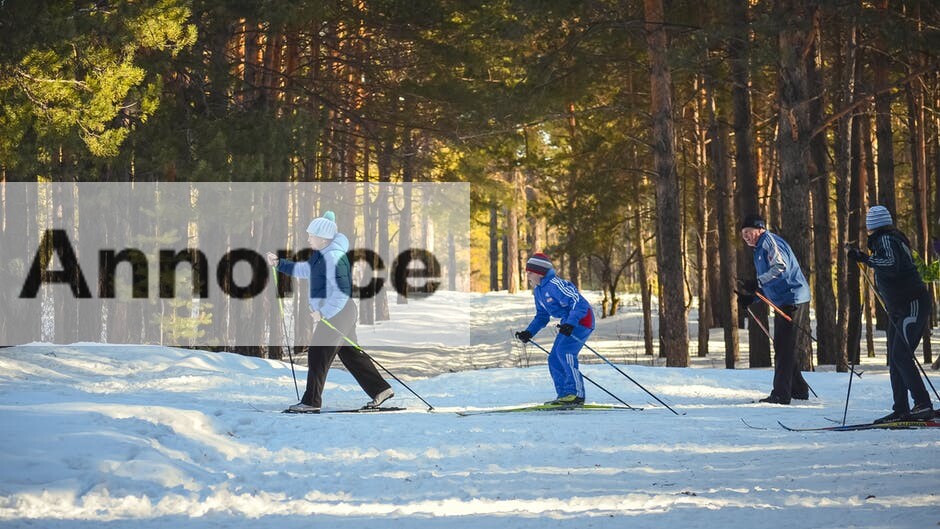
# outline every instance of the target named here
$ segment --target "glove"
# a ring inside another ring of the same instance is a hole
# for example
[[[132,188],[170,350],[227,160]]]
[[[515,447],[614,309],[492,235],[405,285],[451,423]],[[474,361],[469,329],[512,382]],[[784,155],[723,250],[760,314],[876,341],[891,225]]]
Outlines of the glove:
[[[856,247],[849,247],[847,251],[847,255],[850,260],[864,264],[868,262],[869,256],[858,248]]]
[[[755,295],[738,292],[737,295],[737,300],[739,312],[745,312],[747,308],[753,303],[756,297]]]
[[[759,288],[758,282],[754,279],[749,279],[745,280],[738,280],[738,285],[740,286],[741,290],[749,294],[756,292]]]
[[[572,324],[568,323],[564,323],[564,324],[559,325],[559,333],[566,336],[571,336],[571,335],[573,331],[574,327]]]
[[[515,333],[516,338],[520,340],[523,343],[528,343],[532,337],[532,333],[526,330],[518,332]]]

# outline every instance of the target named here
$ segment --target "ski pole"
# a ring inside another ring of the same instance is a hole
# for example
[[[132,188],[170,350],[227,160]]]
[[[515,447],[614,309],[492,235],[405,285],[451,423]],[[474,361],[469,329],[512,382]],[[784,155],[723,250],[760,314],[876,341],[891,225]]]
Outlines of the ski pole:
[[[796,328],[804,333],[814,342],[818,345],[818,341],[810,331],[793,321],[793,319],[780,308],[772,302],[760,292],[755,291],[753,294],[763,301],[779,315],[792,324]]]
[[[612,393],[596,382],[591,379],[586,375],[579,370],[579,372],[584,379],[591,383],[604,392],[628,408],[632,410],[636,409]],[[551,353],[542,346],[536,342],[530,339],[528,343],[531,343],[548,355],[551,356]]]
[[[573,335],[571,337],[580,343],[590,351],[604,361],[622,375],[632,382],[649,395],[676,415],[682,415],[667,404],[658,397],[652,393],[623,371],[617,366],[590,346],[584,341]]]
[[[861,269],[862,264],[858,263],[861,273],[865,278],[868,285],[871,289],[875,297],[888,315],[888,320],[894,328],[896,333],[900,333],[903,338],[903,334],[894,321],[890,316],[885,303],[881,296],[878,292],[873,282],[864,269]],[[916,354],[912,354],[916,364],[920,370],[928,384],[933,391],[938,400],[940,400],[940,396],[923,367]]]
[[[749,306],[745,308],[752,319],[759,327],[764,333],[771,342],[774,341],[770,334],[768,329],[764,325],[761,321],[753,312]]]
[[[435,408],[394,374],[377,361],[374,357],[370,355],[356,343],[349,338],[341,331],[334,326],[330,321],[325,318],[321,318],[319,321],[325,324],[331,329],[341,336],[347,343],[361,352],[390,376],[405,388],[427,406],[429,412]]]
[[[842,425],[845,426],[847,417],[847,412],[849,404],[850,397],[853,379],[852,374],[854,371],[854,354],[851,360],[852,364],[850,370],[849,379],[845,404],[843,416]]]
[[[788,315],[763,295],[755,291],[754,294],[766,303],[782,317],[792,324],[795,327],[808,335],[811,340],[816,343],[818,348],[819,343],[817,339],[807,330],[803,327],[796,324],[789,315]],[[773,341],[769,332],[750,310],[750,308],[747,309],[754,321],[758,323],[758,324],[771,341]],[[850,368],[851,373],[861,378],[863,371],[856,371],[853,364]],[[735,290],[736,295],[742,295],[739,291]],[[813,395],[818,397],[813,390]]]
[[[752,319],[761,329],[770,341],[776,347],[775,341],[771,335],[768,330],[748,306],[746,309]],[[818,395],[808,383],[806,383],[808,390],[818,399]],[[856,373],[860,378],[861,375],[862,374]]]
[[[789,322],[794,327],[806,334],[811,340],[819,346],[819,342],[816,338],[810,331],[793,321],[793,319],[780,308],[759,292],[755,291],[754,294],[756,296],[767,304],[779,315]],[[853,368],[851,372],[860,377],[862,373],[856,373]],[[818,398],[818,395],[810,388],[814,395]]]
[[[283,302],[280,296],[278,277],[279,273],[276,266],[272,265],[274,279],[275,291],[279,306],[282,326],[282,330],[284,334],[285,347],[288,351],[290,362],[291,370],[298,401],[301,400],[296,375],[294,363],[292,355],[292,348],[289,343],[288,336],[288,331],[284,314]]]

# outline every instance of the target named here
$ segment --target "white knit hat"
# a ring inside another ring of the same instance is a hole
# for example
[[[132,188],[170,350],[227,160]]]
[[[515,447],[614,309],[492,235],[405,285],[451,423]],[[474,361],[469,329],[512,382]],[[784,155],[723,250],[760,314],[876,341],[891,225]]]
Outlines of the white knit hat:
[[[333,239],[335,236],[338,230],[335,220],[335,214],[331,211],[327,211],[322,216],[311,221],[306,231],[310,234],[325,239]]]
[[[889,226],[893,224],[893,220],[889,211],[883,206],[879,205],[875,205],[868,210],[866,218],[866,226],[867,230],[872,231],[885,226]]]

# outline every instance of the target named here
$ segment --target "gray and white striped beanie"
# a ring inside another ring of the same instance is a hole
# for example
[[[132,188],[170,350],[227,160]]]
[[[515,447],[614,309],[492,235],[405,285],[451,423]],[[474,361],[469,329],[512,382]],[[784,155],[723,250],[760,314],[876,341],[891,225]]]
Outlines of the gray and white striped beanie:
[[[885,226],[889,226],[893,224],[893,220],[889,211],[883,206],[879,205],[875,205],[868,210],[866,218],[866,226],[867,230],[872,231]]]

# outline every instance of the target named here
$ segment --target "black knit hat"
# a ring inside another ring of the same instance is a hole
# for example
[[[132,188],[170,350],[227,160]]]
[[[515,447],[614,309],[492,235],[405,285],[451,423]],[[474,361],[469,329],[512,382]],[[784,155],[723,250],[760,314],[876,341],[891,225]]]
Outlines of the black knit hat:
[[[752,213],[745,216],[740,229],[749,228],[755,228],[766,229],[766,222],[760,215],[755,213]]]

